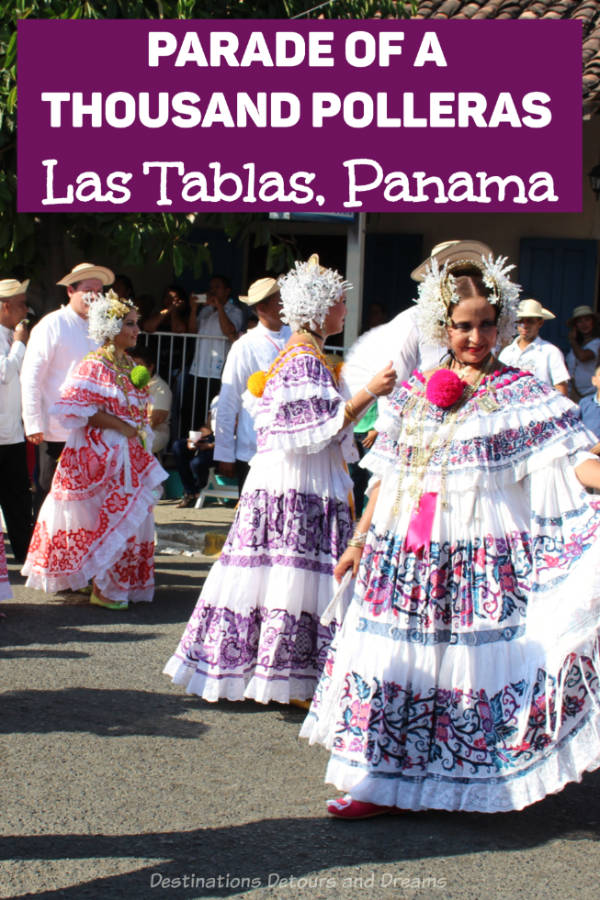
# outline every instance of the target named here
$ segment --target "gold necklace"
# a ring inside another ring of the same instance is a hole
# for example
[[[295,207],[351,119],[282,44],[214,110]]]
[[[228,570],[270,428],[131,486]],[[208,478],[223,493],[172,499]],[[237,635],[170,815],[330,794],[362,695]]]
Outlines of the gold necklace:
[[[456,373],[461,380],[464,380],[467,373],[470,369],[480,373],[486,374],[490,370],[490,365],[494,358],[491,352],[487,357],[484,366],[479,370],[475,369],[472,365],[465,363],[462,365],[456,357],[452,357],[450,363],[449,367],[452,371],[454,363],[455,364],[462,367],[456,369]],[[480,374],[475,383],[479,384],[483,375]]]
[[[301,328],[303,329],[299,329],[297,333],[307,337],[309,341],[322,356],[324,356],[322,346],[319,342],[320,335],[318,335],[311,330],[306,328]]]
[[[142,446],[146,448],[145,424],[149,421],[148,408],[144,411],[137,406],[132,406],[129,394],[131,388],[136,389],[130,377],[130,373],[134,367],[133,361],[127,358],[125,354],[119,359],[113,344],[112,352],[110,346],[99,348],[98,355],[108,362],[113,370],[116,382],[124,394],[130,416],[134,423]]]
[[[481,382],[491,369],[494,359],[492,353],[473,384],[467,384],[460,398],[449,410],[444,423],[447,427],[444,435],[441,429],[436,429],[430,444],[426,446],[424,428],[428,407],[432,405],[427,398],[424,384],[412,403],[408,401],[404,408],[403,418],[414,411],[415,425],[406,420],[405,430],[407,435],[414,435],[414,443],[406,446],[405,466],[401,469],[394,504],[394,512],[398,514],[402,493],[405,469],[410,469],[408,490],[417,510],[423,493],[423,483],[428,468],[434,455],[450,445],[461,420],[460,413],[464,411],[466,405],[477,391]],[[448,461],[448,452],[440,463],[440,497],[443,508],[447,508],[446,490]],[[452,359],[449,364],[443,365],[437,368],[451,368]]]

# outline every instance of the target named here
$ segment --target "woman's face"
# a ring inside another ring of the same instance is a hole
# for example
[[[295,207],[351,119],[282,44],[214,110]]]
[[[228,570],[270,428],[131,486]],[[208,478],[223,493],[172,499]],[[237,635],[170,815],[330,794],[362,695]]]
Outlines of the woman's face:
[[[346,306],[346,297],[344,293],[342,296],[333,306],[329,307],[323,326],[323,332],[325,336],[336,334],[342,332],[347,311]]]
[[[454,308],[451,315],[451,322],[447,330],[450,349],[458,361],[466,365],[477,366],[483,362],[494,348],[497,340],[496,309],[485,297],[477,296],[460,301]]]
[[[577,329],[582,335],[586,336],[591,334],[594,328],[594,317],[590,315],[579,316],[575,321],[575,325]]]
[[[138,316],[137,312],[133,310],[126,315],[122,322],[121,331],[115,336],[114,341],[115,346],[120,350],[126,350],[130,349],[136,345],[140,329],[138,325]]]

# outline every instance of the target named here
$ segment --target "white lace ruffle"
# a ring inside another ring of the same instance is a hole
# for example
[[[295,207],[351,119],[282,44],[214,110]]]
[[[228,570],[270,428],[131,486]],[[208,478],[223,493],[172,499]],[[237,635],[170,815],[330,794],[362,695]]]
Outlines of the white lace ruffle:
[[[380,477],[392,466],[399,475],[410,477],[411,470],[403,461],[408,453],[432,445],[439,447],[432,455],[422,485],[424,491],[439,492],[444,481],[449,491],[487,490],[498,491],[568,456],[571,467],[593,457],[589,452],[595,441],[594,437],[572,413],[576,407],[556,391],[544,388],[532,375],[523,377],[536,386],[535,399],[527,403],[511,402],[512,386],[501,388],[496,395],[500,403],[498,411],[486,412],[470,401],[468,416],[458,424],[438,419],[427,410],[423,422],[416,422],[410,412],[403,416],[404,401],[408,398],[403,387],[392,395],[392,402],[379,414],[375,427],[380,434],[372,449],[361,461],[360,465]],[[572,420],[565,424],[564,415],[571,416]],[[450,443],[443,443],[446,435]]]
[[[62,387],[61,396],[51,407],[50,414],[58,418],[64,428],[71,429],[81,427],[86,425],[90,417],[100,410],[111,412],[118,406],[120,418],[136,426],[136,419],[130,410],[135,410],[139,421],[139,412],[146,409],[148,402],[148,394],[146,390],[138,390],[132,383],[126,394],[115,381],[114,373],[104,362],[102,358],[94,354],[83,360],[72,372]]]
[[[308,353],[291,357],[270,379],[263,395],[254,405],[246,398],[246,403],[253,416],[259,450],[281,450],[287,452],[320,453],[333,440],[342,442],[345,410],[345,399],[335,385],[331,374],[324,364],[314,355]],[[288,375],[293,369],[293,379]],[[345,429],[351,433],[351,425]]]

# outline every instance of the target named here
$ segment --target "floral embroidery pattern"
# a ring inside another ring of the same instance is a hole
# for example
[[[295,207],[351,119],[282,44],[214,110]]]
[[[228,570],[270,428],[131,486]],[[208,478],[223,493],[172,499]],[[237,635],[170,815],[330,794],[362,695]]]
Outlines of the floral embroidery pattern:
[[[112,511],[117,511],[117,506],[121,503],[121,509],[125,508],[124,494],[118,501],[117,494],[122,492],[124,485],[124,472],[122,468],[117,472],[117,458],[118,448],[107,444],[100,429],[87,427],[86,432],[86,441],[80,446],[66,446],[61,454],[52,485],[53,497],[62,500],[72,500],[85,499],[96,495],[100,490],[108,492],[113,507]],[[139,441],[135,439],[128,442],[127,451],[129,455],[132,487],[137,488],[141,485],[147,471],[155,465],[154,457],[143,448]]]
[[[67,384],[56,407],[64,415],[76,414],[79,409],[83,415],[89,415],[89,407],[105,410],[133,424],[137,424],[131,418],[130,405],[146,413],[149,395],[147,387],[138,388],[132,384],[127,386],[129,403],[121,390],[115,391],[115,378],[113,369],[99,352],[94,352],[86,357],[77,367],[71,375],[71,382]]]
[[[334,628],[321,626],[318,618],[303,611],[298,618],[284,609],[255,608],[246,616],[226,608],[219,608],[209,605],[197,606],[188,624],[176,653],[188,664],[201,671],[205,665],[217,675],[222,669],[231,677],[259,674],[266,678],[317,677],[322,669]]]
[[[333,497],[323,497],[291,490],[283,494],[273,494],[261,488],[250,493],[242,493],[234,522],[224,546],[220,560],[221,565],[245,565],[244,558],[248,559],[247,565],[292,565],[302,569],[310,569],[330,574],[337,559],[345,549],[352,527],[351,513],[347,504]]]
[[[152,486],[160,481],[160,468],[154,457],[145,450],[137,438],[126,441],[102,429],[86,426],[74,430],[61,454],[52,484],[51,495],[41,511],[31,540],[26,566],[35,586],[48,590],[61,590],[83,576],[106,578],[114,584],[116,592],[126,593],[130,589],[139,594],[151,594],[154,579],[153,540],[147,540],[152,527],[148,520],[154,500]],[[100,408],[129,421],[129,408],[111,370],[97,354],[90,354],[74,371],[59,404],[63,414],[89,416],[91,408]],[[145,411],[148,392],[131,387],[130,402]]]
[[[423,558],[405,550],[403,537],[389,533],[379,536],[370,534],[359,572],[358,595],[373,616],[379,616],[390,608],[401,625],[421,632],[430,632],[443,625],[454,631],[471,628],[475,623],[487,627],[519,623],[526,611],[527,595],[534,566],[532,540],[528,534],[518,532],[499,538],[490,535],[457,542],[431,543]]]
[[[260,402],[260,410],[264,416],[265,409],[273,406],[273,414],[269,416],[269,425],[260,427],[261,415],[257,421],[257,446],[259,451],[270,446],[273,435],[307,432],[327,426],[335,417],[337,411],[343,401],[335,385],[331,372],[319,357],[308,352],[295,356],[291,356],[280,369],[277,377],[268,381]]]
[[[124,551],[120,557],[115,563],[110,573],[111,579],[118,585],[121,590],[142,590],[154,584],[154,541],[139,541],[135,535],[127,540]]]
[[[502,378],[506,371],[516,371],[504,368],[499,374],[499,379],[492,379],[490,384],[500,383],[494,392],[500,411],[497,416],[497,426],[484,435],[471,435],[461,438],[460,430],[452,440],[433,452],[429,465],[430,471],[439,471],[446,460],[450,472],[457,473],[463,470],[485,469],[490,472],[511,468],[516,462],[529,456],[531,452],[563,441],[566,436],[579,436],[584,432],[576,408],[558,409],[556,415],[539,420],[534,414],[528,423],[511,428],[506,426],[501,410],[513,404],[535,407],[552,399],[551,389],[526,373],[507,384]],[[390,399],[391,407],[404,428],[396,438],[382,431],[379,435],[373,451],[373,458],[393,463],[400,468],[409,468],[416,449],[407,437],[406,427],[410,428],[410,416],[404,421],[402,414],[404,406],[414,393],[423,394],[423,385],[418,377],[396,389]],[[447,411],[431,404],[426,409],[427,428],[435,430],[446,421]],[[476,394],[465,405],[460,414],[460,419],[467,419],[477,411],[478,398]]]
[[[492,777],[501,772],[505,776],[528,768],[551,742],[551,733],[556,723],[555,685],[551,686],[550,697],[545,696],[546,673],[539,669],[532,694],[524,681],[507,684],[491,697],[481,690],[442,689],[433,685],[425,691],[414,691],[411,686],[376,678],[369,684],[355,671],[346,674],[333,746],[334,751],[348,756],[361,755],[372,777],[392,773],[397,777],[438,779],[442,773],[451,778],[469,781],[471,777]],[[561,713],[561,740],[577,733],[592,704],[586,694],[591,691],[597,703],[600,698],[599,682],[591,659],[583,657],[572,661],[565,682]],[[522,740],[514,744],[525,696],[531,696],[525,733]],[[317,697],[323,692],[319,684]]]

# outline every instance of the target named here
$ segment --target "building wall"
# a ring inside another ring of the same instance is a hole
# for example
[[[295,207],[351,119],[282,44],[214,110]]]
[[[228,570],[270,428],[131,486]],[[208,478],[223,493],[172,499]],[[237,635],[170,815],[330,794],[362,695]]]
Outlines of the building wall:
[[[506,255],[518,265],[520,239],[524,237],[569,238],[579,238],[600,240],[600,206],[589,186],[587,174],[600,160],[600,115],[583,123],[583,212],[570,214],[532,213],[439,213],[369,214],[367,222],[368,233],[379,232],[405,234],[423,234],[423,247],[429,249],[438,243],[446,240],[476,238],[488,243],[496,253]]]

